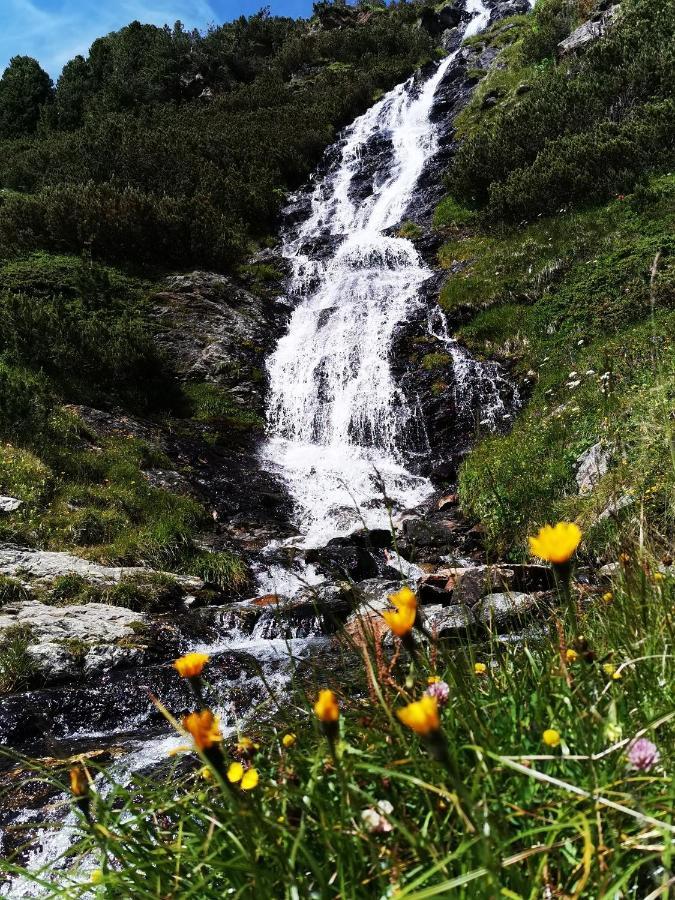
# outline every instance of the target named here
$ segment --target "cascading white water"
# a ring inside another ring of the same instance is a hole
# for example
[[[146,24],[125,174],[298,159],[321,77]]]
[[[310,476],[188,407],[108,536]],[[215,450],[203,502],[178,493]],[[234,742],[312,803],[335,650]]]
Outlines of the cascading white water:
[[[430,116],[436,91],[457,53],[442,61],[432,76],[418,90],[414,78],[393,89],[345,131],[339,161],[314,188],[311,215],[285,241],[283,252],[294,264],[289,293],[298,299],[287,330],[269,361],[268,440],[262,451],[263,460],[281,473],[296,504],[298,524],[307,546],[317,546],[364,523],[369,527],[388,526],[388,512],[382,501],[383,488],[397,509],[419,505],[432,490],[430,482],[407,471],[405,460],[410,451],[423,451],[423,428],[409,402],[392,377],[390,355],[394,331],[414,310],[422,283],[432,275],[409,240],[386,233],[403,219],[424,166],[437,150],[436,132]],[[364,202],[354,198],[354,184],[362,175],[370,141],[384,137],[392,145],[387,175],[373,181],[371,194]],[[479,0],[470,0],[466,9],[474,15],[464,35],[473,34],[486,25],[490,13]],[[306,248],[318,239],[332,247],[326,259],[313,258]]]

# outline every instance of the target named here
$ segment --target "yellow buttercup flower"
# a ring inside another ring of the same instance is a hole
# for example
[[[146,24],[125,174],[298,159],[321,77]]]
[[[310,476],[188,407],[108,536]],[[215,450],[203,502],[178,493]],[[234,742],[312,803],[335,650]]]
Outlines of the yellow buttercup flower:
[[[385,611],[381,614],[386,623],[394,634],[400,638],[403,638],[410,634],[415,622],[417,613],[416,606],[403,606],[394,611]]]
[[[259,776],[257,770],[254,768],[249,768],[244,774],[241,780],[241,785],[242,790],[251,790],[255,788],[259,781]]]
[[[282,738],[282,745],[287,749],[291,747],[295,744],[297,739],[295,733],[286,733]]]
[[[205,780],[210,780],[213,778],[213,774],[211,770],[208,766],[203,766],[200,771],[200,776]]]
[[[397,715],[401,722],[413,731],[423,737],[429,736],[440,729],[440,717],[436,698],[425,694],[418,700],[397,711]]]
[[[237,783],[241,781],[244,775],[244,766],[239,762],[234,762],[229,765],[226,775],[227,779],[230,783]]]
[[[80,766],[73,766],[70,770],[70,786],[72,794],[76,797],[83,797],[89,792],[89,783],[84,769]]]
[[[605,674],[614,680],[620,680],[622,677],[622,673],[618,671],[616,665],[612,663],[605,663],[602,667]]]
[[[533,555],[554,564],[562,564],[568,562],[581,542],[582,534],[576,523],[560,522],[554,526],[548,525],[543,526],[537,535],[529,538],[530,549]]]
[[[210,658],[208,654],[203,653],[193,652],[185,655],[175,660],[174,665],[180,676],[187,678],[195,678],[201,675],[204,667],[208,663]]]
[[[333,723],[337,722],[340,713],[337,698],[333,691],[328,689],[324,689],[320,691],[319,696],[314,705],[314,711],[318,719],[324,723]]]
[[[428,676],[427,680],[427,684],[430,685],[440,682],[440,677],[436,675],[432,676]]]
[[[207,708],[198,712],[194,712],[190,714],[183,719],[183,726],[192,736],[196,746],[201,751],[207,750],[222,740],[222,735],[220,731],[218,718]]]
[[[611,591],[607,591],[602,595],[602,599],[604,603],[608,604],[612,602],[613,598],[613,594]]]
[[[569,663],[575,663],[578,659],[578,652],[570,648],[566,650],[566,661]]]
[[[474,674],[479,676],[486,674],[487,670],[486,664],[481,662],[476,662],[474,665]]]
[[[250,738],[244,736],[239,739],[236,745],[237,752],[243,756],[250,757],[254,756],[260,746],[259,744],[255,742]]]
[[[416,610],[417,606],[417,596],[409,587],[405,586],[403,588],[388,597],[389,601],[398,609],[412,608]]]
[[[103,871],[99,868],[98,868],[91,871],[90,876],[90,880],[92,884],[97,885],[103,884],[104,876]]]
[[[548,746],[553,748],[557,747],[560,743],[561,739],[560,733],[555,729],[546,729],[543,733],[542,738],[544,743]]]

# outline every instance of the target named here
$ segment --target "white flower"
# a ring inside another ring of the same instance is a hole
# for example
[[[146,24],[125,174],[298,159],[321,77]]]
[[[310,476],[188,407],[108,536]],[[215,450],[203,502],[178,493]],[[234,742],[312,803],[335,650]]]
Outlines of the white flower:
[[[388,800],[382,800],[377,803],[377,808],[369,807],[361,811],[361,820],[368,831],[372,833],[387,833],[391,831],[393,827],[386,817],[393,812],[393,806]]]
[[[578,380],[571,381],[567,383],[567,386],[571,391],[579,386],[581,382],[577,379]]]

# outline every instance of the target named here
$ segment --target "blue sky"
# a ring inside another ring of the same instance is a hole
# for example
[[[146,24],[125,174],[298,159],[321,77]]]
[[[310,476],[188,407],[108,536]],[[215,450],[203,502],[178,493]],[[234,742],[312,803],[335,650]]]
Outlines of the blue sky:
[[[201,28],[233,19],[242,14],[253,14],[265,5],[269,5],[273,13],[294,16],[306,16],[311,12],[312,0],[242,0],[0,0],[0,71],[4,70],[10,58],[15,55],[27,55],[35,57],[53,78],[57,77],[64,63],[79,53],[85,54],[94,39],[121,27],[134,19],[159,25],[167,23],[172,24],[179,19],[187,26]]]

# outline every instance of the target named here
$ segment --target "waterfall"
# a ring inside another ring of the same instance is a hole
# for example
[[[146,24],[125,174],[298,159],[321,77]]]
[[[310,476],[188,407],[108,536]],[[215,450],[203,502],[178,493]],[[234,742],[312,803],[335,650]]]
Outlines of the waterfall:
[[[405,464],[412,454],[426,451],[423,422],[391,376],[390,357],[393,334],[418,305],[420,287],[432,274],[410,241],[389,233],[403,219],[424,166],[437,150],[437,135],[430,116],[438,87],[459,51],[445,58],[421,88],[414,77],[392,90],[344,131],[338,160],[314,186],[311,213],[304,222],[286,235],[282,252],[292,263],[289,293],[296,303],[287,330],[269,361],[268,439],[261,452],[264,463],[281,473],[295,502],[297,519],[306,546],[318,546],[363,524],[371,527],[388,526],[388,511],[382,501],[383,490],[397,510],[418,505],[432,492],[430,481],[412,474]],[[464,36],[474,33],[486,25],[490,14],[479,0],[469,0],[467,10],[473,14]],[[388,151],[385,165],[370,175],[371,148],[384,140]],[[362,200],[358,188],[367,179],[370,195]],[[317,241],[328,253],[316,252]]]

